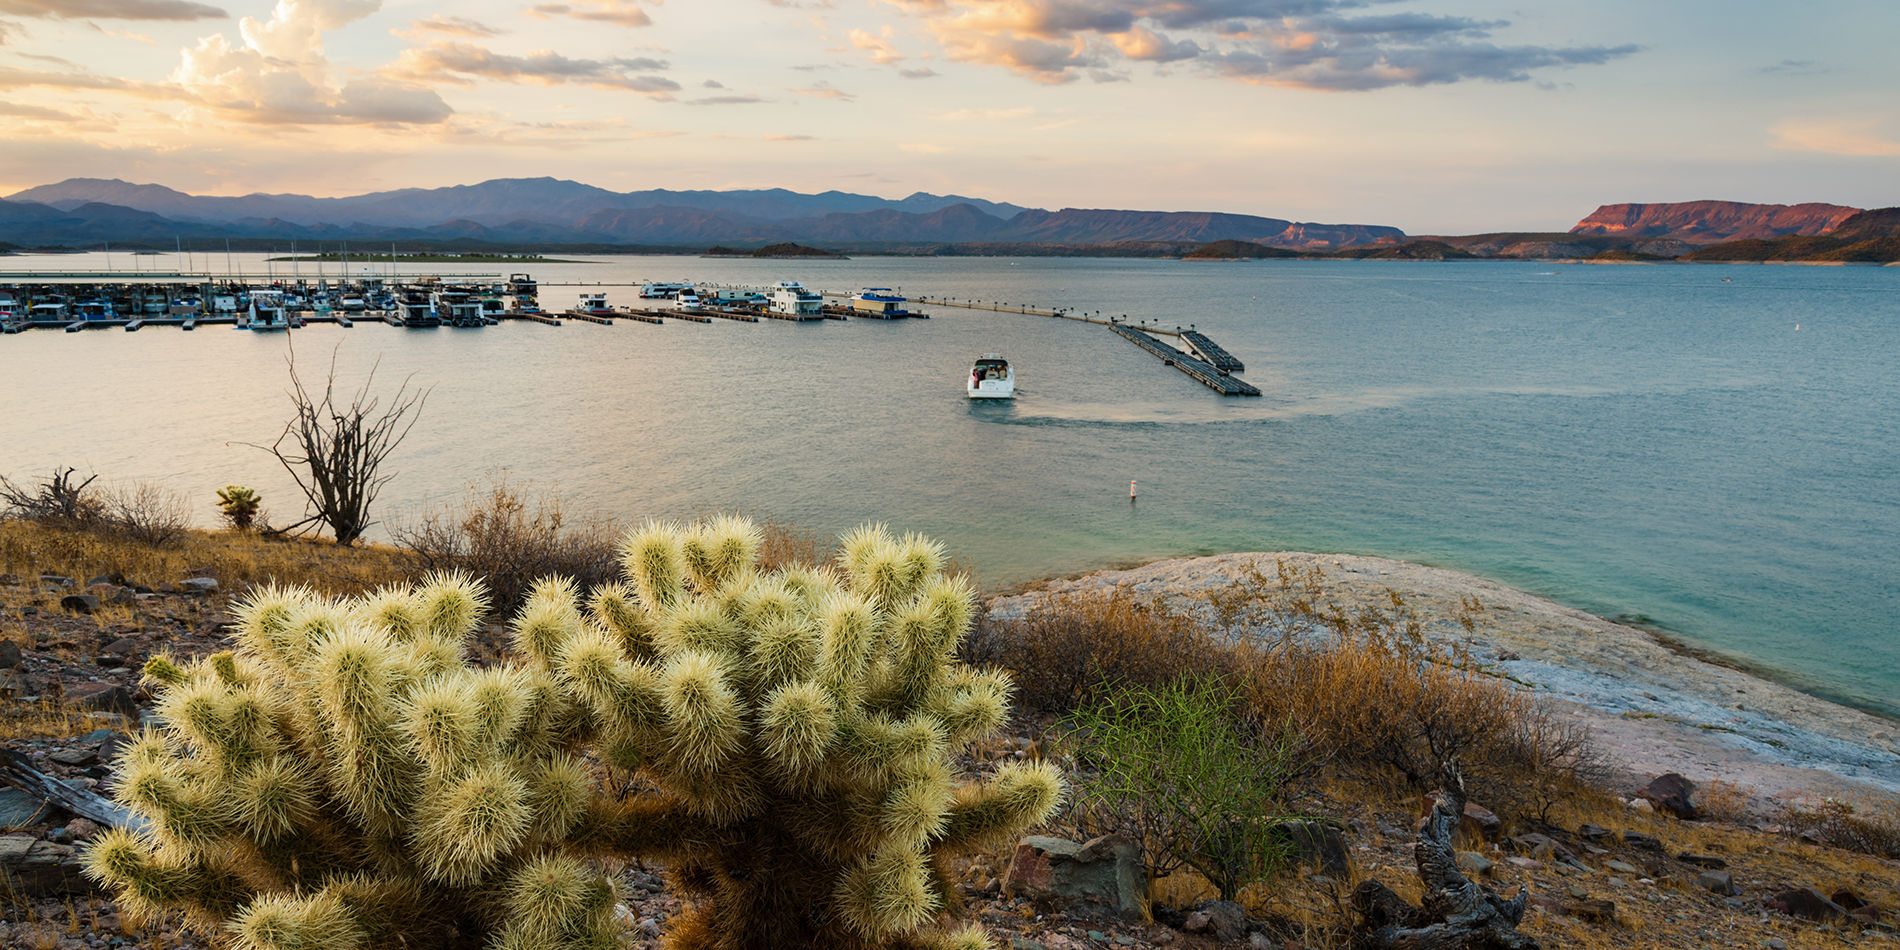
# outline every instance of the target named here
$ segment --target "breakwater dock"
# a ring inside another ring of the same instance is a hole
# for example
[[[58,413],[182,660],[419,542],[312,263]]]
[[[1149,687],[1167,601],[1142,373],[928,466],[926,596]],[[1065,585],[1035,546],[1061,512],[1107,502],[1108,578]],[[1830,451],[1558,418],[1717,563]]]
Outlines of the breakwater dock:
[[[610,326],[618,319],[660,325],[672,320],[704,324],[722,320],[757,323],[765,319],[802,323],[832,320],[928,318],[928,314],[902,308],[908,300],[886,288],[868,288],[861,294],[808,290],[795,282],[780,283],[776,294],[791,286],[801,295],[795,308],[749,287],[725,286],[704,305],[688,301],[691,284],[537,283],[527,274],[513,274],[504,285],[489,274],[367,275],[309,278],[276,274],[0,272],[0,332],[11,334],[30,329],[56,329],[71,333],[117,326],[131,332],[158,325],[188,330],[217,325],[261,330],[290,330],[321,322],[348,329],[356,322],[379,321],[398,328],[479,327],[514,320],[558,327],[571,320]],[[1260,396],[1262,391],[1233,375],[1245,371],[1244,364],[1201,331],[1099,312],[927,295],[908,299],[921,304],[1100,324],[1221,395]],[[548,287],[585,287],[580,308],[541,311],[534,295]],[[641,305],[608,307],[602,287],[641,286]],[[663,300],[655,288],[681,292]]]
[[[1126,319],[1066,310],[1048,310],[1006,303],[919,297],[919,301],[945,306],[1057,318],[1103,325],[1187,375],[1223,395],[1262,396],[1260,389],[1230,374],[1244,371],[1244,364],[1204,334],[1192,329],[1168,329],[1143,323],[1130,324]],[[1185,352],[1160,341],[1156,335],[1174,336],[1189,348]]]

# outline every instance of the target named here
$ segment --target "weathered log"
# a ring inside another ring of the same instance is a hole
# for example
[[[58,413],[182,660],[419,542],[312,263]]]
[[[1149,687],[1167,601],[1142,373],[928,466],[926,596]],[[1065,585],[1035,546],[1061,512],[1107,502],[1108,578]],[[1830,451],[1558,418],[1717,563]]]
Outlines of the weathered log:
[[[69,786],[37,770],[27,756],[10,749],[0,748],[0,777],[38,799],[105,826],[143,834],[149,832],[148,822],[139,815],[94,793],[87,788]]]
[[[1523,887],[1510,901],[1467,879],[1458,868],[1452,837],[1463,816],[1465,793],[1462,775],[1453,767],[1446,788],[1420,826],[1414,852],[1419,876],[1426,889],[1420,907],[1415,907],[1377,881],[1365,881],[1352,893],[1351,902],[1361,919],[1352,939],[1356,950],[1538,950],[1538,942],[1514,929],[1521,920],[1529,894]]]

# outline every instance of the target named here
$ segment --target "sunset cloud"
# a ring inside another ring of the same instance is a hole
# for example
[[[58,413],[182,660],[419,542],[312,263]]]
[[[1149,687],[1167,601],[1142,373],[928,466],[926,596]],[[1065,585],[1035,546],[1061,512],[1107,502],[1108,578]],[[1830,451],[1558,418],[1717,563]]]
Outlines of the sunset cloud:
[[[603,22],[630,27],[643,27],[652,25],[650,17],[639,6],[620,0],[594,0],[594,2],[537,4],[527,12],[528,16],[543,19],[566,17],[582,21]]]
[[[577,84],[603,90],[622,90],[663,97],[681,89],[679,83],[665,77],[639,74],[668,68],[665,62],[648,58],[597,60],[569,58],[551,50],[536,50],[524,56],[501,54],[467,43],[439,42],[403,51],[387,71],[393,76],[417,82],[471,86],[478,80],[545,85]]]
[[[434,33],[475,39],[495,37],[508,32],[476,21],[457,16],[447,16],[439,14],[423,20],[411,21],[407,30],[391,30],[392,34],[409,38],[413,38],[425,33]]]
[[[1101,83],[1130,78],[1113,67],[1124,62],[1193,63],[1210,75],[1242,82],[1333,91],[1364,91],[1398,85],[1417,86],[1477,79],[1504,82],[1527,81],[1531,70],[1600,64],[1639,51],[1637,45],[1583,47],[1499,46],[1489,41],[1492,31],[1510,26],[1508,22],[1409,12],[1362,15],[1365,4],[1352,0],[903,0],[885,0],[923,20],[950,60],[1003,68],[1039,83],[1067,83],[1085,75]]]
[[[854,98],[853,94],[847,93],[832,86],[827,81],[819,81],[808,87],[796,88],[792,90],[801,95],[812,98],[849,100]]]
[[[860,29],[853,29],[847,34],[852,46],[869,54],[869,59],[874,63],[882,65],[901,61],[905,58],[888,39]]]
[[[221,8],[185,0],[0,0],[0,13],[32,18],[65,19],[111,19],[161,21],[190,21],[227,18],[231,15]]]
[[[200,38],[196,47],[181,50],[180,64],[169,77],[195,107],[230,118],[265,125],[399,124],[435,124],[443,121],[454,112],[432,89],[398,79],[367,76],[339,81],[325,58],[323,34],[378,12],[382,0],[279,0],[268,21],[245,17],[239,23],[240,46],[221,33]]]

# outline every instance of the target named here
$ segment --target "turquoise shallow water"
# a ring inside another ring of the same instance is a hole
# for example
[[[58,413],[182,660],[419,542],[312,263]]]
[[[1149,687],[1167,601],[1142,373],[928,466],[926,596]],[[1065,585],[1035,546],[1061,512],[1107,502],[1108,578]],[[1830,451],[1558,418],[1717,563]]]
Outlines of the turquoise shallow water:
[[[1198,326],[1243,360],[1263,399],[1223,399],[1097,325],[941,307],[928,322],[505,325],[476,331],[314,327],[295,335],[300,365],[315,373],[334,350],[347,382],[381,359],[380,379],[434,386],[421,423],[394,458],[385,512],[453,497],[468,480],[496,467],[627,519],[738,507],[832,533],[874,518],[941,537],[991,584],[1159,557],[1241,550],[1307,549],[1385,555],[1470,571],[1606,616],[1636,615],[1821,694],[1900,716],[1900,391],[1900,268],[1279,262],[1204,264],[1161,261],[949,259],[812,262],[631,258],[532,268],[540,280],[802,280],[815,287],[901,286],[909,293],[1069,307]],[[293,508],[287,477],[264,454],[228,442],[270,440],[286,416],[283,336],[154,328],[140,332],[32,333],[0,338],[0,472],[19,480],[69,463],[115,476],[153,477],[195,496],[208,523],[213,489],[234,481],[260,488],[281,515]],[[1020,396],[1011,404],[970,404],[960,387],[972,357],[1000,351],[1018,367]],[[548,287],[543,301],[566,304],[576,289]],[[13,257],[6,270],[48,262]]]

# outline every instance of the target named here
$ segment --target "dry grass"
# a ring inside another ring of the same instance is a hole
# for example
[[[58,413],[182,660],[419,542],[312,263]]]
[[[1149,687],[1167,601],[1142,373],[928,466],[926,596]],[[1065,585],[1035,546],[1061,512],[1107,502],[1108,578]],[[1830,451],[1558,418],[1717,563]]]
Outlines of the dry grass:
[[[331,595],[352,595],[389,583],[404,582],[415,577],[414,568],[393,548],[369,546],[343,548],[327,541],[266,538],[254,534],[187,529],[172,546],[155,548],[122,538],[60,528],[29,521],[0,521],[0,572],[19,575],[29,582],[43,572],[70,577],[82,584],[93,576],[120,573],[130,582],[153,587],[195,575],[214,575],[226,591],[266,582],[305,584]]]

